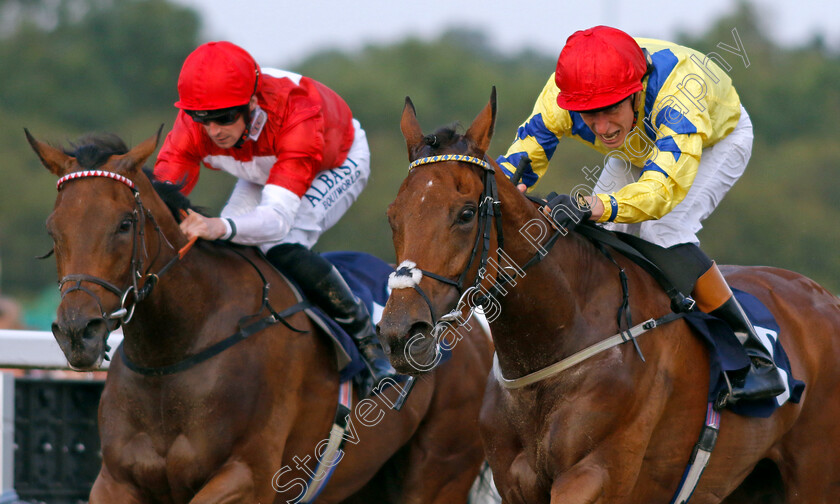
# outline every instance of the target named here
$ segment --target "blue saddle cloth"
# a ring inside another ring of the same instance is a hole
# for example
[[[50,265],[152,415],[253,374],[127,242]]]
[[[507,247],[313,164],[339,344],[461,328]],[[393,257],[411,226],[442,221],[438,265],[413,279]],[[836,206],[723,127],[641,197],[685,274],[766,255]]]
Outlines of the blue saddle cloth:
[[[386,303],[390,294],[388,287],[388,277],[395,269],[388,264],[375,256],[366,253],[353,251],[339,251],[320,254],[336,267],[356,296],[366,304],[374,325],[380,320]],[[340,372],[340,379],[342,383],[368,371],[355,343],[340,326],[319,307],[314,305],[306,312],[324,331],[333,341],[336,346],[337,367]],[[450,351],[442,351],[441,364],[450,357]],[[394,378],[397,382],[404,381],[408,376],[399,375]]]
[[[390,294],[388,279],[394,268],[382,260],[370,254],[354,251],[323,252],[321,255],[336,267],[356,296],[366,303],[373,325],[379,322]],[[337,346],[338,355],[337,363],[342,383],[361,373],[369,373],[360,355],[357,346],[346,332],[319,307],[314,307],[307,311],[318,318],[314,321],[321,326]],[[440,357],[439,366],[451,358],[452,349],[439,345]],[[394,381],[401,382],[407,379],[408,375],[396,375]]]
[[[753,324],[760,339],[769,350],[786,381],[786,390],[780,396],[749,402],[742,402],[729,408],[734,412],[741,415],[753,417],[769,417],[774,410],[786,402],[798,403],[805,388],[805,383],[793,377],[788,358],[779,338],[780,329],[772,314],[761,301],[749,293],[733,288],[733,292]],[[690,313],[684,319],[697,331],[710,350],[710,360],[711,368],[709,390],[709,401],[714,402],[721,390],[727,387],[723,372],[743,369],[750,365],[750,360],[735,334],[726,322],[707,314],[698,311]]]
[[[387,289],[388,277],[394,269],[382,260],[369,253],[349,252],[331,252],[320,254],[338,269],[355,295],[365,303],[371,316],[374,325],[380,318],[389,294]],[[305,311],[334,343],[336,352],[336,365],[340,373],[340,379],[342,383],[353,378],[367,370],[356,345],[349,335],[329,316],[316,304]]]

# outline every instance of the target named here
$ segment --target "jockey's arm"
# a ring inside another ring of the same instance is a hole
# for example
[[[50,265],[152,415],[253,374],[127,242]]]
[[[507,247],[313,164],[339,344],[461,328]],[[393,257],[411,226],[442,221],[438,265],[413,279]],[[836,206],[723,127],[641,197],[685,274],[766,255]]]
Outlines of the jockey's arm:
[[[670,135],[660,138],[656,144],[665,141],[673,150],[656,149],[643,167],[639,179],[609,194],[598,194],[593,197],[600,202],[601,213],[598,218],[598,222],[634,223],[659,219],[668,213],[685,198],[697,174],[702,148],[702,138],[698,135]],[[593,211],[593,221],[598,206],[596,201]]]
[[[289,231],[300,203],[300,198],[287,189],[269,184],[263,188],[261,201],[254,207],[241,206],[229,203],[222,212],[222,217],[206,217],[191,210],[180,226],[181,230],[190,238],[196,237],[208,240],[223,239],[245,245],[258,245],[281,240]],[[257,185],[240,180],[236,187],[246,184]],[[235,192],[231,200],[236,202]]]
[[[558,91],[552,75],[537,100],[530,116],[517,130],[514,140],[504,155],[497,158],[498,163],[507,177],[511,178],[516,171],[523,158],[527,158],[529,164],[522,173],[521,181],[529,189],[533,188],[539,179],[544,175],[559,142],[572,125],[571,117],[567,111],[561,109],[556,106],[556,98]]]
[[[228,201],[221,213],[221,220],[226,229],[220,237],[242,245],[262,245],[278,242],[288,234],[294,223],[303,195],[310,187],[321,162],[323,139],[323,129],[322,122],[313,117],[302,121],[286,130],[275,146],[277,159],[264,186],[244,179],[238,180]]]
[[[231,195],[219,218],[211,218],[200,226],[196,225],[200,237],[208,239],[222,239],[245,245],[264,245],[278,242],[288,234],[294,223],[303,195],[310,186],[319,166],[322,154],[320,148],[323,143],[322,122],[313,117],[302,121],[286,130],[274,145],[277,159],[264,185],[239,178]]]
[[[604,206],[600,199],[594,196],[585,196],[584,198],[587,203],[591,209],[591,213],[589,220],[595,221],[597,222],[603,214],[605,210]],[[517,185],[517,189],[524,194],[527,190],[527,186],[521,183]],[[550,212],[552,210],[548,207],[545,209]]]
[[[231,197],[218,219],[225,228],[225,232],[219,238],[245,245],[260,245],[281,240],[290,231],[302,199],[298,195],[286,188],[272,184],[267,184],[263,187],[241,179],[237,184]],[[258,204],[254,206],[250,203],[255,199],[258,193]]]

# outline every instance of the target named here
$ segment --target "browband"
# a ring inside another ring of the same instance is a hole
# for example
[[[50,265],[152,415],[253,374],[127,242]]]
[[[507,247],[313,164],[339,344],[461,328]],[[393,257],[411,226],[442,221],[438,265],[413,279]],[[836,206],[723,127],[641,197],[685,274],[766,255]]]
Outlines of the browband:
[[[70,173],[58,179],[56,187],[59,191],[63,184],[71,180],[89,177],[104,177],[116,180],[126,185],[133,190],[135,190],[135,185],[133,181],[121,175],[109,171],[97,170],[84,170],[86,171],[81,171]]]
[[[480,166],[486,171],[493,172],[494,170],[487,161],[482,160],[472,156],[455,154],[445,154],[447,155],[442,155],[420,158],[412,162],[408,167],[409,171],[418,166],[428,164],[439,162],[452,161],[466,162]]]

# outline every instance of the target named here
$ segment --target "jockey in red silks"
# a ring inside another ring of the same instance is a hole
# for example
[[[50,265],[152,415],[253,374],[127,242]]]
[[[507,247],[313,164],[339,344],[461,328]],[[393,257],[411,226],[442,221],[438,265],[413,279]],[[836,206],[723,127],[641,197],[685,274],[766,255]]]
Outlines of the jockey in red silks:
[[[323,308],[355,341],[373,377],[370,388],[394,372],[376,339],[367,306],[356,297],[335,267],[311,249],[321,235],[338,221],[366,186],[370,171],[370,153],[365,133],[344,100],[328,87],[312,79],[289,72],[260,67],[247,51],[229,42],[209,42],[198,47],[185,60],[178,81],[179,101],[174,105],[180,109],[174,126],[164,142],[154,168],[155,177],[182,186],[181,192],[188,195],[198,181],[201,165],[230,173],[239,179],[218,219],[190,212],[180,225],[186,236],[258,246],[272,263],[298,283],[310,299]]]
[[[603,169],[590,195],[560,195],[548,202],[557,223],[567,227],[586,219],[606,224],[606,228],[635,235],[659,247],[648,249],[662,258],[677,253],[690,266],[692,294],[698,308],[729,322],[751,359],[751,366],[742,373],[733,373],[731,402],[778,396],[786,387],[770,351],[760,339],[715,263],[700,250],[697,234],[701,225],[743,173],[750,158],[753,138],[752,125],[729,76],[708,56],[688,48],[660,40],[634,38],[615,28],[599,26],[571,34],[559,56],[556,68],[541,93],[530,117],[521,125],[508,152],[497,160],[509,178],[524,160],[520,190],[529,190],[544,174],[562,136],[569,136],[606,155]]]

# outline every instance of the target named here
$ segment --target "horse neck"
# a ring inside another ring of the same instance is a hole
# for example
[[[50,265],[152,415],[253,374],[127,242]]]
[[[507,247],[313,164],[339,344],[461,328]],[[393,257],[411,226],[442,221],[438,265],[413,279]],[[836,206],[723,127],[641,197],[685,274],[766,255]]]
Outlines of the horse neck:
[[[596,248],[574,232],[558,239],[542,260],[526,270],[515,286],[509,286],[506,294],[496,296],[500,311],[497,319],[491,324],[495,346],[502,368],[512,376],[519,376],[557,361],[593,343],[603,329],[593,328],[585,316],[586,301],[597,295],[599,280],[615,273],[608,270],[612,265],[597,255]],[[545,244],[555,231],[532,203],[501,175],[496,176],[502,203],[504,243],[504,251],[516,265],[522,267],[538,254],[538,244]],[[546,229],[545,235],[536,239],[538,229]],[[603,317],[614,322],[614,317]]]
[[[262,287],[244,272],[244,280],[237,282],[235,272],[243,269],[233,255],[221,253],[218,245],[199,242],[180,260],[165,273],[147,298],[137,304],[134,319],[124,327],[126,353],[138,365],[153,367],[169,365],[235,332],[236,319],[226,326],[217,322],[216,317],[230,309],[233,304],[244,301],[236,289],[249,288],[254,294],[253,298],[258,298]],[[244,308],[242,316],[252,314]],[[232,282],[240,284],[231,287]]]
[[[205,319],[218,312],[224,302],[224,297],[216,294],[219,285],[223,285],[220,276],[227,268],[219,262],[224,260],[212,250],[217,246],[199,242],[191,248],[181,260],[177,259],[179,251],[187,242],[186,237],[181,233],[177,222],[150,186],[141,188],[141,194],[155,194],[154,198],[146,196],[143,202],[151,217],[147,216],[145,232],[147,262],[143,273],[158,274],[166,265],[170,267],[159,278],[148,297],[136,304],[135,313],[131,321],[123,327],[125,351],[138,365],[155,367],[169,364],[190,353],[195,346],[201,343],[201,328]],[[141,287],[146,280],[138,280]]]

